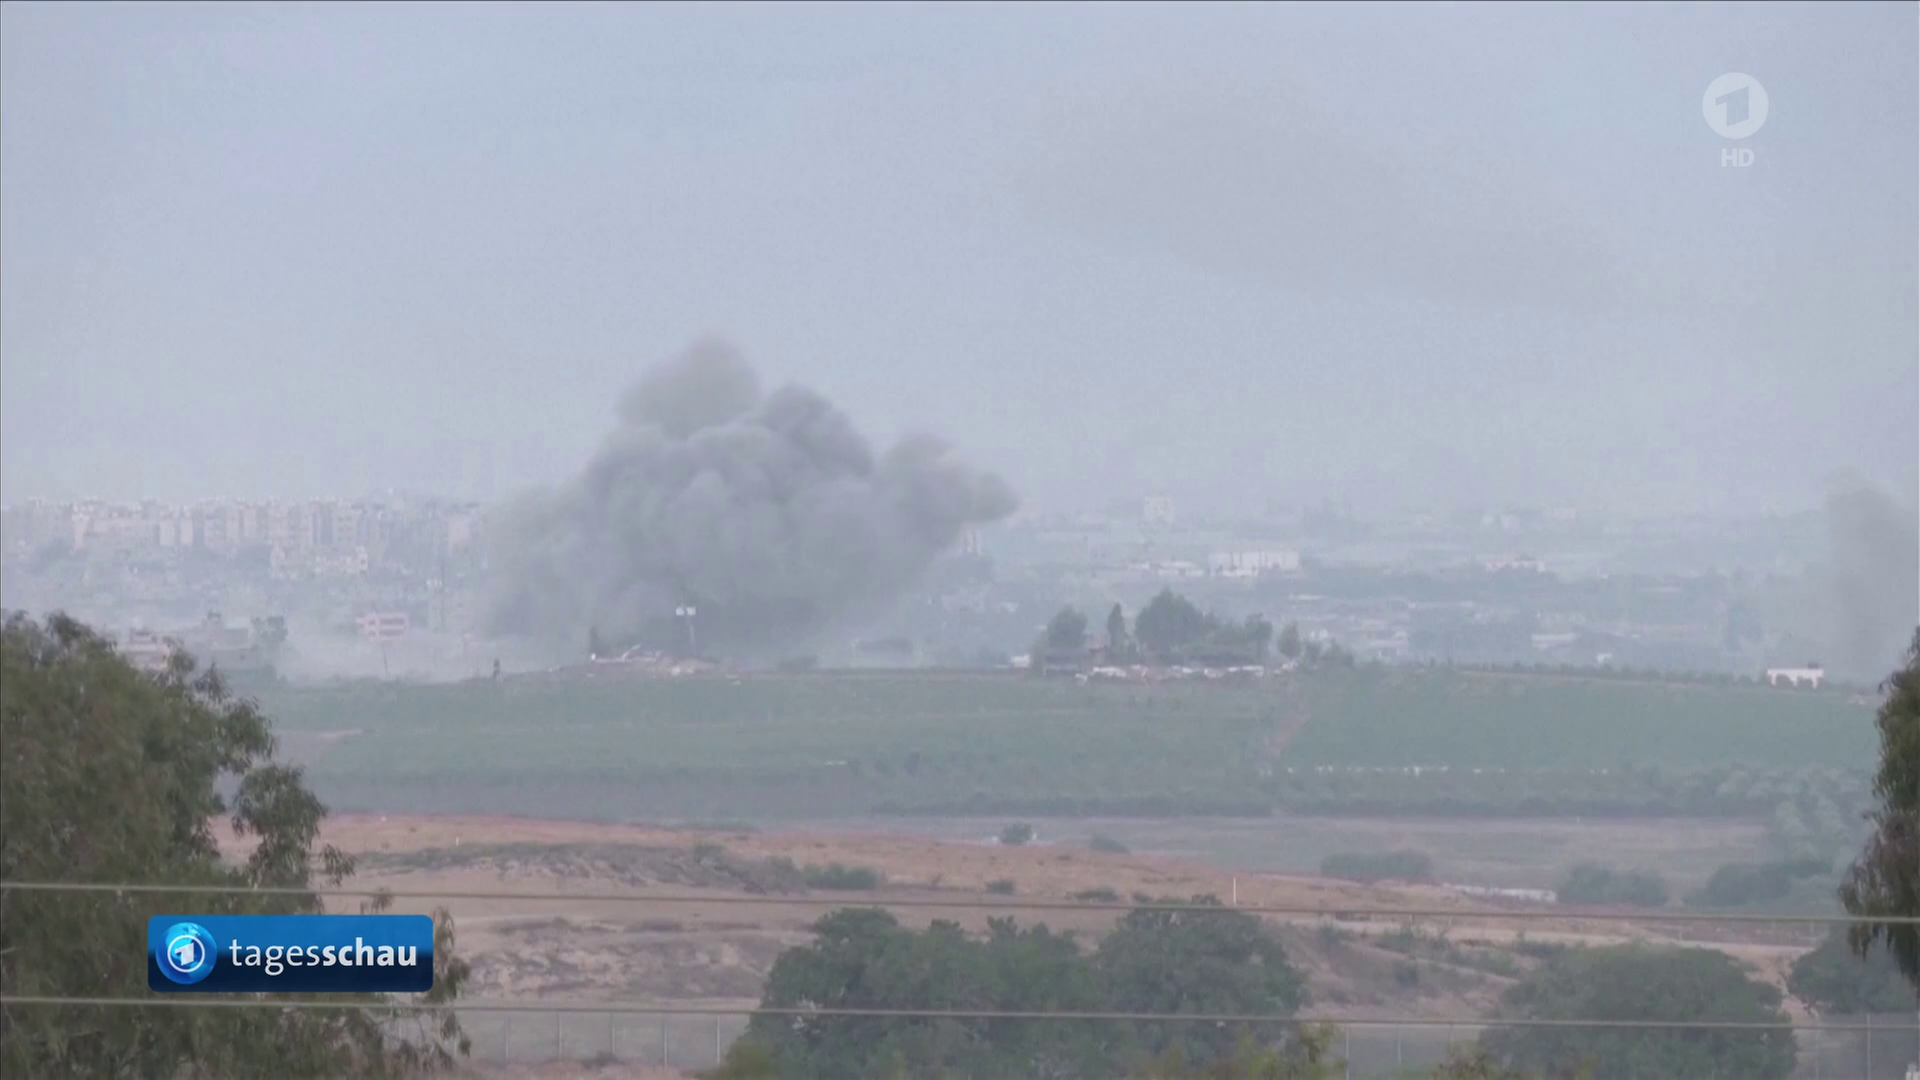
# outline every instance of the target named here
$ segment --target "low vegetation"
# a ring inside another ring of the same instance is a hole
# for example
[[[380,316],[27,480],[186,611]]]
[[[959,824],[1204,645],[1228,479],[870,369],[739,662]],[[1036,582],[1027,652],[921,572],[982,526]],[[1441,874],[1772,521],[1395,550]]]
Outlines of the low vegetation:
[[[1016,823],[1005,826],[997,835],[998,842],[1003,845],[1012,846],[1024,845],[1034,840],[1036,835],[1035,831],[1032,825],[1025,823]]]
[[[1752,863],[1730,863],[1717,867],[1703,887],[1685,897],[1687,906],[1709,908],[1743,908],[1776,905],[1793,897],[1796,892],[1813,895],[1828,903],[1832,901],[1837,878],[1830,862],[1820,859],[1799,859]]]
[[[1625,905],[1649,907],[1663,907],[1669,902],[1670,894],[1665,881],[1655,872],[1640,870],[1617,870],[1597,864],[1584,863],[1571,868],[1556,889],[1557,900],[1565,904],[1594,905]]]
[[[1131,850],[1128,845],[1110,836],[1103,834],[1094,834],[1089,841],[1090,849],[1097,852],[1113,854],[1129,854]]]
[[[532,677],[432,686],[365,684],[267,691],[262,702],[289,732],[361,731],[362,735],[301,743],[315,788],[341,807],[650,817],[671,814],[758,818],[868,812],[1016,815],[1264,815],[1274,811],[1338,813],[1768,814],[1791,799],[1811,836],[1825,835],[1859,808],[1874,744],[1870,713],[1842,695],[1457,671],[1358,668],[1272,678],[1243,685],[1094,683],[950,673],[761,675],[734,680]],[[1273,737],[1299,717],[1307,718],[1275,762]],[[1781,784],[1781,770],[1807,772],[1804,788]],[[1663,762],[1661,774],[1619,768],[1630,762]],[[1846,773],[1846,783],[1816,778],[1815,769]]]
[[[820,1017],[798,1024],[787,1015],[757,1014],[729,1056],[732,1075],[813,1076],[1124,1076],[1158,1063],[1213,1064],[1230,1060],[1247,1045],[1281,1047],[1294,1038],[1289,1018],[1307,1000],[1305,983],[1280,944],[1256,917],[1222,908],[1214,911],[1132,911],[1091,950],[1043,925],[1022,927],[1011,919],[992,919],[984,937],[969,936],[953,923],[937,922],[924,931],[907,930],[885,911],[848,909],[824,916],[814,927],[815,941],[780,955],[769,975],[761,1005],[783,1009],[805,1002],[828,1008],[965,1009],[1147,1013],[1211,1012],[1271,1016],[1273,1021],[1235,1025],[1168,1023],[1074,1023],[950,1020],[932,1026],[910,1019]]]
[[[1849,945],[1844,928],[1834,928],[1818,947],[1800,956],[1791,968],[1787,984],[1790,993],[1820,1013],[1833,1015],[1920,1012],[1920,990],[1903,978],[1896,960],[1884,942],[1872,942],[1864,957],[1856,955]]]
[[[883,884],[884,878],[880,872],[870,867],[845,865],[836,862],[821,866],[807,866],[802,871],[805,884],[810,888],[827,890],[860,891],[877,889]]]
[[[1736,961],[1721,952],[1702,949],[1659,949],[1632,945],[1568,950],[1552,957],[1502,996],[1501,1018],[1514,1020],[1661,1021],[1710,1021],[1780,1026],[1776,1029],[1625,1030],[1605,1027],[1496,1025],[1481,1036],[1480,1045],[1495,1062],[1533,1075],[1564,1076],[1585,1068],[1592,1077],[1720,1077],[1744,1080],[1784,1080],[1794,1073],[1796,1055],[1779,989],[1750,978]]]

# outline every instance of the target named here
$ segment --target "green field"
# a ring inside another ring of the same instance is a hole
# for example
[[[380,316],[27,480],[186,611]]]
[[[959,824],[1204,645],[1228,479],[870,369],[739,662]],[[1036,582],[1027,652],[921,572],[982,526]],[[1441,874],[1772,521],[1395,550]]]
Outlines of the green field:
[[[1607,768],[1629,763],[1688,770],[1727,765],[1860,768],[1872,761],[1877,747],[1872,710],[1833,692],[1804,692],[1758,687],[1588,679],[1548,675],[1473,673],[1436,669],[1343,674],[1310,680],[1305,686],[1310,722],[1288,746],[1287,765],[1448,766],[1519,769]]]
[[[986,674],[819,674],[676,680],[530,678],[433,686],[367,684],[265,693],[261,701],[321,792],[339,807],[624,817],[764,816],[892,812],[1167,815],[1264,813],[1275,797],[1274,773],[1291,768],[1428,765],[1519,770],[1583,770],[1632,763],[1686,771],[1739,764],[1765,768],[1866,767],[1874,750],[1872,711],[1832,694],[1436,671],[1360,671],[1246,685],[1088,685]]]

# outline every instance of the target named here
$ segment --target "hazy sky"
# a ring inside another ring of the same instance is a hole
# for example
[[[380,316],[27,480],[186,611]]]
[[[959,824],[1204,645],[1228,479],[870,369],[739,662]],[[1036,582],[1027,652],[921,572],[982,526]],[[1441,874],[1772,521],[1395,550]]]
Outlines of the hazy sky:
[[[1044,507],[1080,508],[1162,487],[1205,506],[1347,497],[1361,507],[1491,501],[1715,510],[1814,506],[1836,470],[1855,470],[1911,501],[1920,481],[1916,11],[1915,4],[1193,7],[76,5],[5,4],[0,33],[0,496],[349,495],[398,486],[488,496],[574,472],[611,426],[618,395],[642,370],[711,330],[734,340],[773,382],[800,380],[834,398],[876,437],[929,428]],[[1707,127],[1700,102],[1709,81],[1730,70],[1758,77],[1772,102],[1765,128],[1737,145]],[[1722,167],[1722,149],[1752,149],[1750,168]]]

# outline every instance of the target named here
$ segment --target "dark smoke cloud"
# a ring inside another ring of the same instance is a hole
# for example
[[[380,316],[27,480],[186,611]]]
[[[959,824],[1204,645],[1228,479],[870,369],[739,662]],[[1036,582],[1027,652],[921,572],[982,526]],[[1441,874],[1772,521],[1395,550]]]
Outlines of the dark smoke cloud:
[[[896,597],[969,527],[1000,519],[1016,508],[1016,497],[1001,480],[958,464],[938,440],[911,436],[879,455],[837,407],[808,389],[789,385],[765,394],[752,368],[730,347],[710,340],[641,380],[619,403],[619,427],[578,478],[557,489],[534,491],[507,505],[491,533],[492,588],[486,614],[490,631],[585,645],[591,629],[613,643],[684,644],[685,626],[673,618],[676,605],[693,604],[701,652],[768,655],[797,651],[812,639]]]
[[[1897,667],[1903,651],[1920,621],[1920,525],[1912,509],[1904,508],[1882,493],[1862,485],[1835,490],[1827,499],[1834,607],[1835,646],[1839,651],[1831,666],[1852,678],[1875,682]]]

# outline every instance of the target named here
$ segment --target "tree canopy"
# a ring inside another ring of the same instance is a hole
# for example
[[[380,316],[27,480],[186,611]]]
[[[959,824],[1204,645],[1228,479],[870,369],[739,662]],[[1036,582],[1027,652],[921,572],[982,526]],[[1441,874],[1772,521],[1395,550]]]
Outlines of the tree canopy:
[[[1046,628],[1045,643],[1050,649],[1081,649],[1087,645],[1087,619],[1084,613],[1068,605],[1055,614]]]
[[[1163,588],[1136,617],[1132,636],[1139,646],[1161,662],[1183,661],[1231,663],[1256,662],[1265,657],[1274,637],[1274,627],[1261,615],[1251,615],[1237,623],[1200,610],[1188,598]]]
[[[1834,1015],[1906,1012],[1920,1011],[1920,992],[1907,983],[1884,942],[1875,942],[1864,958],[1854,954],[1845,928],[1836,928],[1818,947],[1800,956],[1789,970],[1788,990],[1812,1009]]]
[[[1553,1077],[1578,1075],[1585,1068],[1594,1076],[1686,1077],[1690,1080],[1783,1080],[1795,1070],[1795,1046],[1779,990],[1749,978],[1735,960],[1720,952],[1706,949],[1661,949],[1627,945],[1569,950],[1554,957],[1503,995],[1502,1018],[1617,1021],[1708,1021],[1779,1024],[1779,1029],[1622,1030],[1599,1027],[1494,1026],[1481,1037],[1481,1045],[1503,1065]]]
[[[1122,662],[1129,661],[1133,658],[1135,651],[1124,610],[1119,603],[1115,603],[1109,611],[1106,624],[1107,642],[1107,654],[1110,662]]]
[[[1841,901],[1850,913],[1862,916],[1920,917],[1920,628],[1916,628],[1903,667],[1890,676],[1885,685],[1886,697],[1876,716],[1881,744],[1881,760],[1874,787],[1879,806],[1871,816],[1874,830],[1840,890]],[[1852,927],[1850,941],[1856,953],[1864,956],[1877,944],[1884,943],[1907,980],[1920,990],[1920,924],[1866,923]]]
[[[834,1016],[807,1018],[758,1013],[731,1057],[735,1075],[757,1075],[748,1065],[758,1060],[779,1077],[912,1076],[950,1075],[1044,1077],[1119,1076],[1150,1066],[1172,1076],[1188,1063],[1232,1061],[1247,1048],[1286,1049],[1292,1037],[1287,1018],[1306,1002],[1305,982],[1258,918],[1221,907],[1218,911],[1135,910],[1090,953],[1070,935],[993,918],[984,937],[969,936],[954,923],[936,922],[925,931],[907,930],[887,911],[846,908],[818,920],[813,943],[786,951],[775,961],[763,996],[763,1007],[793,1007],[1256,1014],[1276,1017],[1273,1023],[1224,1026],[1175,1022],[1155,1024]]]
[[[275,763],[271,726],[250,702],[233,697],[216,671],[196,672],[192,658],[177,653],[164,673],[141,673],[83,624],[56,614],[43,624],[16,614],[5,621],[0,650],[0,876],[9,880],[314,888],[314,877],[335,884],[352,874],[353,859],[330,847],[313,850],[325,809],[304,785],[299,769]],[[265,1009],[148,1010],[21,1006],[0,1010],[0,1075],[27,1077],[391,1076],[452,1061],[467,1045],[451,1012],[396,1039],[404,1013],[371,995],[360,1010],[288,1011]],[[0,982],[8,995],[147,997],[146,979],[145,924],[149,915],[176,910],[217,914],[320,913],[321,901],[310,892],[263,895],[8,892],[0,895]],[[453,955],[453,923],[441,911],[436,913],[435,984],[428,1001],[452,1000],[468,972]],[[242,863],[224,862],[210,824],[222,816],[254,847]]]

